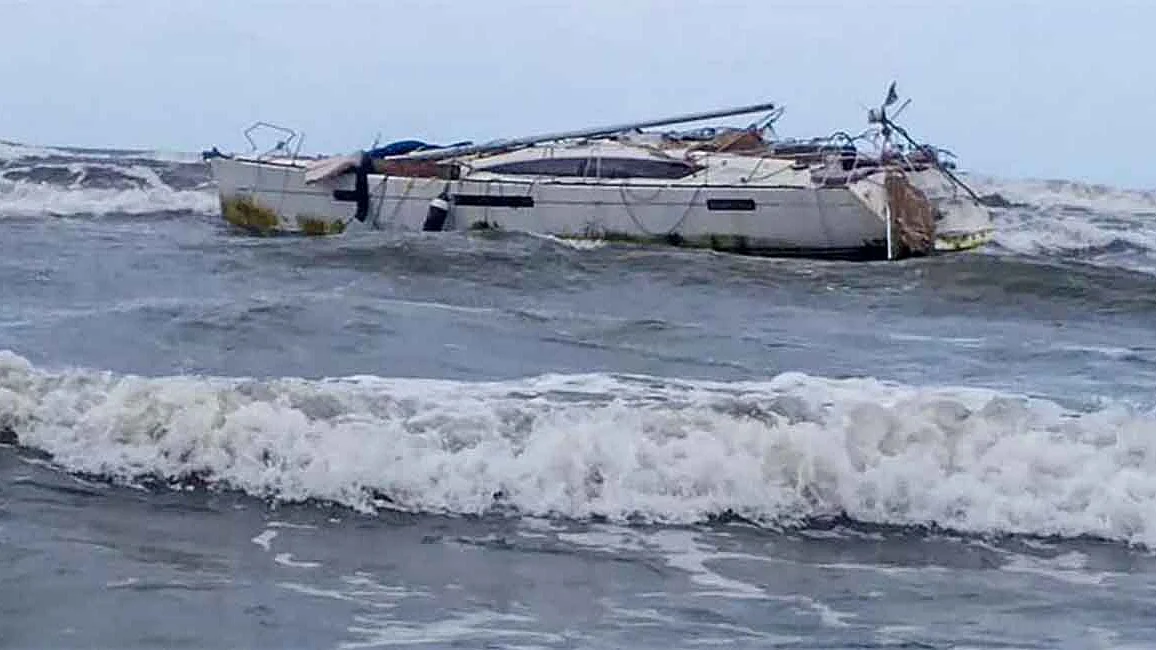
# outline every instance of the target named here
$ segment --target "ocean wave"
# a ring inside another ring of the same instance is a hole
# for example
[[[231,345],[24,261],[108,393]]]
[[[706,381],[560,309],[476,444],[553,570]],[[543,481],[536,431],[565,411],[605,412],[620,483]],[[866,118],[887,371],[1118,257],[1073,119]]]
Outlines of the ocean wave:
[[[979,194],[999,197],[1005,207],[1031,207],[1044,210],[1062,208],[1101,212],[1156,214],[1156,190],[1131,189],[1059,179],[1006,179],[981,175],[967,177],[966,181]]]
[[[187,164],[200,162],[201,157],[200,153],[171,150],[124,149],[103,149],[60,146],[43,146],[0,140],[0,161],[17,161],[33,159],[51,159],[98,160],[115,161],[129,159],[151,161],[161,163],[174,163]]]
[[[9,165],[0,170],[0,217],[75,216],[121,214],[141,215],[162,212],[189,212],[205,214],[215,213],[219,209],[216,195],[200,175],[177,168],[155,168],[145,165],[84,164],[73,162],[49,165]]]
[[[1099,537],[1156,546],[1156,415],[1117,403],[1092,412],[1074,412],[1057,403],[977,389],[912,387],[870,379],[832,379],[789,373],[761,382],[727,383],[602,374],[542,376],[503,382],[467,382],[362,376],[322,380],[177,376],[152,378],[79,369],[49,372],[10,352],[0,352],[0,426],[25,445],[49,453],[64,469],[122,480],[197,481],[285,501],[323,500],[369,511],[380,508],[461,514],[513,511],[520,514],[689,524],[729,513],[769,525],[790,525],[829,516],[896,525],[932,525],[968,532]]]
[[[207,169],[199,160],[185,154],[139,151],[74,150],[65,148],[35,147],[0,141],[0,217],[75,216],[102,216],[112,214],[140,215],[171,212],[216,213],[220,208]]]
[[[1148,273],[1156,272],[1156,190],[1131,190],[1064,180],[1016,180],[978,177],[967,180],[995,209],[996,230],[993,251],[1027,256],[1057,258],[1108,267],[1116,267]]]
[[[103,216],[115,214],[142,215],[170,212],[188,212],[200,214],[215,214],[219,209],[217,197],[212,191],[175,190],[167,186],[127,189],[64,189],[47,184],[19,182],[15,183],[0,181],[0,217],[28,217]]]

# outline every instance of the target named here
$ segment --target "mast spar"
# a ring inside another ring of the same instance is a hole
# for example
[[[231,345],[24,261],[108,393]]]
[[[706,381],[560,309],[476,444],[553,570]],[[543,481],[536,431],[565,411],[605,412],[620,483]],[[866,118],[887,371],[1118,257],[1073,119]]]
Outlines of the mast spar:
[[[436,149],[417,151],[402,155],[386,158],[432,160],[527,146],[548,141],[577,138],[603,136],[630,130],[669,125],[774,110],[777,105],[769,102],[739,107],[687,114],[663,118],[598,127],[579,129],[518,138],[497,140],[479,144],[463,145]]]

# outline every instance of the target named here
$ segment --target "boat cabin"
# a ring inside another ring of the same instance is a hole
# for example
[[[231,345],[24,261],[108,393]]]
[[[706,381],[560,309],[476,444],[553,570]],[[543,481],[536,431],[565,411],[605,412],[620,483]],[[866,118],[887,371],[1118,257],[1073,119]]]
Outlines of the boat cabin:
[[[462,162],[472,175],[484,174],[587,179],[630,179],[635,178],[669,180],[684,178],[697,172],[702,168],[692,162],[646,148],[603,142],[573,146],[538,146]]]

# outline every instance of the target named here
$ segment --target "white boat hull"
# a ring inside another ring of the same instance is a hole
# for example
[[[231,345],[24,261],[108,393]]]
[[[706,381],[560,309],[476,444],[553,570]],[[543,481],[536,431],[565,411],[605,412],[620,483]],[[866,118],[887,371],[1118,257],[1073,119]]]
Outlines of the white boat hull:
[[[814,187],[804,173],[779,175],[775,185],[753,185],[725,179],[700,182],[631,179],[612,182],[575,178],[553,179],[467,178],[453,179],[364,174],[360,207],[357,201],[357,173],[345,173],[307,182],[305,165],[274,161],[216,157],[209,160],[220,193],[223,215],[233,225],[259,232],[330,234],[363,227],[418,231],[429,228],[430,203],[440,195],[448,198],[448,215],[434,230],[502,229],[551,235],[560,237],[651,241],[761,254],[880,258],[899,256],[900,240],[889,224],[889,206],[881,175],[836,187]],[[990,219],[983,207],[945,195],[935,198],[935,182],[915,176],[912,184],[926,192],[941,211],[934,249],[955,250],[977,246],[990,238]]]

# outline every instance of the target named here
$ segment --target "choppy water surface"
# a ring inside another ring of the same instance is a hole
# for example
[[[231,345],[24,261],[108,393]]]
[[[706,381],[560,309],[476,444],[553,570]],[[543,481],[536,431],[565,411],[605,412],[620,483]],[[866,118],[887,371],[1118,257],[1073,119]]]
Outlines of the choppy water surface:
[[[982,252],[882,265],[768,259],[624,246],[574,246],[544,237],[372,232],[330,239],[244,238],[222,226],[206,169],[193,157],[3,147],[0,158],[0,582],[0,644],[10,647],[672,647],[1150,647],[1156,643],[1156,333],[1156,195],[1069,183],[970,179],[982,193],[1000,195],[998,241]]]

